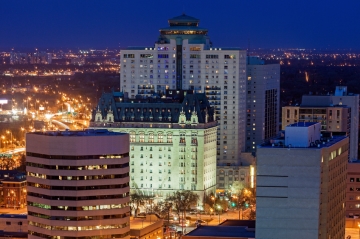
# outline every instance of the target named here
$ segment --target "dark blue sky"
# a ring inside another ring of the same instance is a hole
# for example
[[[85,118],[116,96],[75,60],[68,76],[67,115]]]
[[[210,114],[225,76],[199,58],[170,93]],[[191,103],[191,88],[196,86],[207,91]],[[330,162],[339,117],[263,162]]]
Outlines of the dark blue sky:
[[[249,41],[251,48],[290,48],[347,48],[360,49],[360,0],[354,0],[249,0],[110,0],[12,0],[8,1],[2,0],[0,4],[0,48],[43,47],[64,47],[95,48],[137,46],[151,46],[158,37],[158,29],[167,26],[167,19],[184,13],[200,19],[200,26],[209,29],[209,34],[215,47],[232,46],[247,48]]]

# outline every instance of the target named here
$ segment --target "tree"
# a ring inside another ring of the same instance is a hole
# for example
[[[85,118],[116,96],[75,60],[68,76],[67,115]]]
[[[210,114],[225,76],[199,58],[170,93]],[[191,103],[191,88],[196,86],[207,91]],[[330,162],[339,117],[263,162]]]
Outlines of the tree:
[[[18,161],[19,159],[19,167],[16,169],[21,172],[26,172],[26,157],[23,153],[19,158]]]
[[[173,205],[173,207],[178,216],[180,223],[180,214],[182,213],[184,219],[185,217],[185,210],[190,209],[191,204],[192,205],[196,205],[198,201],[199,197],[199,196],[191,191],[187,190],[183,191],[177,191],[173,193],[173,195],[167,198],[167,201],[171,202]]]
[[[134,215],[135,216],[137,216],[137,214],[139,210],[140,204],[141,206],[144,202],[144,195],[136,193],[134,193],[130,195],[130,205],[131,213],[134,209],[135,210]]]
[[[212,209],[212,206],[207,203],[205,203],[204,206],[204,210],[206,214],[210,214]]]
[[[154,196],[147,195],[143,195],[143,201],[145,205],[146,213],[153,213],[153,208]]]
[[[232,185],[231,186],[231,190],[232,194],[233,194],[237,195],[241,193],[241,192],[245,187],[243,183],[239,181],[234,181]]]
[[[9,157],[1,157],[0,160],[0,169],[3,170],[10,170],[14,169],[14,168],[16,164],[13,158]]]
[[[252,209],[255,207],[256,203],[256,196],[253,190],[253,189],[244,188],[240,193],[237,197],[238,197],[239,209],[246,209],[250,208],[250,209],[249,219],[255,219],[256,215],[255,216],[256,212]]]
[[[158,214],[161,218],[163,218],[167,217],[168,213],[168,212],[170,209],[168,204],[166,203],[168,202],[162,201],[158,201],[153,207],[153,209],[152,207],[154,213]]]

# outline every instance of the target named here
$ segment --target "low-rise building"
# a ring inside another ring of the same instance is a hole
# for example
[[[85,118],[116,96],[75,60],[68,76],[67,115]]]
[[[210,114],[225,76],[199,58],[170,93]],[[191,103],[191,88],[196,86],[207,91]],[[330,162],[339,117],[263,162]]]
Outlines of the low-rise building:
[[[192,231],[183,236],[182,235],[182,239],[204,239],[202,238],[211,239],[255,239],[255,221],[251,220],[226,220],[220,224],[216,226],[205,226],[201,225]]]
[[[8,208],[12,208],[17,209],[26,207],[27,201],[26,178],[26,173],[21,173],[15,170],[0,170],[0,198],[3,200],[0,200],[0,204]]]
[[[132,217],[130,220],[130,238],[133,239],[156,239],[163,238],[164,233],[163,228],[163,219],[160,218],[153,214],[149,214],[151,215],[146,215],[146,217]]]
[[[5,232],[25,232],[27,233],[28,228],[27,215],[15,214],[0,214],[0,228]]]

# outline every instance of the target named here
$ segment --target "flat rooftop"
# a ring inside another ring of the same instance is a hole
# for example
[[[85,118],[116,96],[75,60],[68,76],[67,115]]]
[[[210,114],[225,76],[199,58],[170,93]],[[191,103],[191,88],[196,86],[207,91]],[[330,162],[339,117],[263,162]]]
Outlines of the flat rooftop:
[[[239,226],[251,228],[255,228],[256,221],[254,220],[240,220],[228,219],[224,221],[218,226]]]
[[[319,122],[296,122],[298,123],[294,123],[287,126],[285,127],[308,127],[316,124]]]
[[[322,148],[326,148],[331,146],[347,138],[347,136],[334,136],[331,138],[329,138],[323,141],[319,141],[321,142],[318,144],[313,145],[315,146],[303,147],[293,146],[289,147],[283,143],[282,144],[278,143],[274,143],[268,142],[262,144],[257,147],[260,148],[291,148],[293,149],[300,148],[304,149],[305,148],[313,149],[318,148],[318,149]],[[281,141],[285,138],[283,137],[279,138],[275,138],[271,141],[276,141],[277,140]]]
[[[23,219],[27,219],[27,215],[17,214],[0,214],[0,218],[12,218]]]
[[[142,229],[151,225],[157,222],[157,220],[151,220],[151,221],[145,217],[135,217],[130,220],[130,229],[135,230]]]
[[[32,132],[27,134],[33,134],[49,136],[102,136],[119,135],[123,135],[127,133],[122,133],[109,131],[106,129],[87,129],[83,130],[73,130],[58,131]]]
[[[250,238],[255,238],[255,231],[254,229],[250,229],[250,231],[247,227],[243,226],[201,226],[186,234],[186,237],[192,237],[190,236],[199,237],[232,237],[237,238],[241,237]]]

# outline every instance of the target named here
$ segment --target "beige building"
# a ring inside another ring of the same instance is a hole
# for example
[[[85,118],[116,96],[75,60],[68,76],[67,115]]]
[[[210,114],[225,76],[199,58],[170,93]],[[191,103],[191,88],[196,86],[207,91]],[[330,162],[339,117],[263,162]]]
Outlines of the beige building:
[[[337,133],[344,132],[347,136],[350,132],[350,119],[351,109],[346,106],[337,105],[339,106],[318,107],[294,106],[288,106],[282,107],[282,131],[290,124],[301,122],[317,122],[321,123],[321,131],[327,131]]]
[[[351,160],[358,159],[358,137],[359,115],[359,95],[355,94],[349,93],[346,86],[337,86],[333,95],[304,95],[302,98],[302,104],[299,106],[287,106],[282,108],[282,129],[284,130],[287,125],[298,122],[320,122],[322,126],[322,131],[328,131],[334,134],[346,134],[349,138],[350,146],[349,153],[349,157]]]
[[[130,238],[130,231],[129,220],[130,216],[129,197],[129,134],[110,132],[106,130],[86,130],[84,131],[55,131],[27,133],[26,138],[27,171],[28,209],[28,226],[29,238],[55,238],[59,239],[80,238]]]
[[[335,239],[343,239],[345,235],[345,215],[346,173],[348,159],[349,139],[343,136],[326,138],[321,139],[320,132],[320,123],[311,122],[307,123],[289,125],[285,130],[285,136],[271,141],[272,142],[257,147],[257,183],[256,188],[257,194],[256,217],[256,239],[285,239],[289,238],[298,239],[308,238]],[[317,145],[311,142],[319,140]]]

